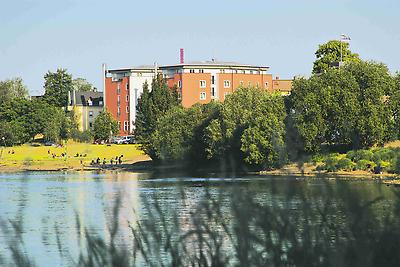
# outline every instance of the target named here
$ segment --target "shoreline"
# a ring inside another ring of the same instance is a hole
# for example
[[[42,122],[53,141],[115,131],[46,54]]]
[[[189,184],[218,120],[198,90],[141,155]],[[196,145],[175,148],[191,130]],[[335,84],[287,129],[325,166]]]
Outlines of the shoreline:
[[[101,171],[105,172],[109,171],[142,172],[171,171],[185,171],[185,168],[175,165],[171,166],[159,165],[154,165],[152,161],[145,155],[144,155],[133,161],[119,165],[111,165],[111,164],[90,166],[85,165],[81,167],[73,166],[57,166],[33,165],[22,168],[19,166],[12,167],[8,166],[0,166],[0,174],[11,173],[36,172],[69,172],[86,171],[90,172],[95,171]],[[312,170],[308,166],[304,169],[295,167],[295,164],[291,164],[279,169],[268,171],[253,171],[243,172],[243,174],[265,176],[274,176],[278,177],[287,176],[306,179],[315,179],[315,178],[363,180],[367,181],[378,180],[385,184],[389,184],[400,185],[400,175],[388,173],[376,174],[365,171],[359,171],[347,172],[343,171],[337,172],[325,172]],[[215,169],[206,169],[201,171],[211,173],[219,173],[219,171]]]

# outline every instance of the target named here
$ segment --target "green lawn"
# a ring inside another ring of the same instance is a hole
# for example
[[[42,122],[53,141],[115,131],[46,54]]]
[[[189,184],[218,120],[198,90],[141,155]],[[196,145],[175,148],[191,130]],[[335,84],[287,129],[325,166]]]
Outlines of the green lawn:
[[[144,158],[144,153],[139,149],[138,145],[99,145],[83,143],[69,142],[62,147],[42,146],[32,146],[28,144],[6,148],[0,148],[0,168],[12,167],[13,168],[35,166],[43,169],[66,168],[75,168],[81,166],[81,159],[84,165],[90,165],[91,160],[98,157],[102,160],[106,158],[108,164],[111,158],[122,155],[123,155],[123,163],[131,163],[136,161],[140,158]],[[66,156],[62,156],[61,153],[66,153]],[[78,152],[79,156],[75,157]],[[53,153],[56,156],[53,158]]]

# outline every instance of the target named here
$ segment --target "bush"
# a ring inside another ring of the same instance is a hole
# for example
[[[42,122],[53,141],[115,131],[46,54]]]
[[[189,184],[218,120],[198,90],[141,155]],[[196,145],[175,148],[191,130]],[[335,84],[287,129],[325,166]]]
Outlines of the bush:
[[[331,155],[325,160],[325,164],[323,165],[323,169],[324,169],[328,172],[334,172],[338,171],[338,164],[339,160],[337,156],[333,155]]]
[[[75,132],[72,137],[74,141],[76,141],[84,143],[90,143],[92,142],[94,137],[92,131],[88,130],[82,132],[78,131]]]
[[[371,161],[374,155],[372,151],[368,150],[354,150],[348,152],[346,157],[350,159],[354,162],[359,162],[357,161],[364,160]]]
[[[372,162],[373,161],[377,164],[382,161],[389,161],[393,158],[395,157],[395,152],[393,149],[387,148],[381,148],[373,150]]]
[[[345,158],[340,159],[337,164],[337,168],[340,170],[348,171],[352,171],[354,167],[354,163],[348,158],[345,157]]]
[[[356,166],[357,170],[362,170],[367,171],[374,168],[376,165],[373,161],[362,159],[360,160],[356,163]]]

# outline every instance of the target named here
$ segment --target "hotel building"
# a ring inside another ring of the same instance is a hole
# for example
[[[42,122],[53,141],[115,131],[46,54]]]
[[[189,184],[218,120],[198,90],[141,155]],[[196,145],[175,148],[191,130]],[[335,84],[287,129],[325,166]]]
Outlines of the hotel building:
[[[270,67],[249,65],[230,62],[221,62],[213,60],[211,61],[182,63],[174,65],[156,66],[143,66],[131,68],[116,69],[104,70],[105,75],[104,80],[104,102],[107,109],[119,123],[120,127],[120,135],[126,135],[133,132],[136,113],[136,107],[138,99],[143,91],[143,85],[147,82],[150,91],[152,79],[158,75],[162,75],[170,88],[177,86],[183,107],[189,107],[197,103],[208,104],[211,100],[220,101],[224,101],[227,95],[232,93],[241,86],[245,87],[252,86],[261,88],[271,92],[278,89],[280,83],[275,83],[275,90],[272,75],[267,72]]]

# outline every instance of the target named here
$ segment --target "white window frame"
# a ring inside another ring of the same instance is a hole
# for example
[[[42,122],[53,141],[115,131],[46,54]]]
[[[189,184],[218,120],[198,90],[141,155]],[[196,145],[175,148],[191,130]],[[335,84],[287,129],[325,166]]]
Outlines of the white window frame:
[[[126,113],[129,113],[129,106],[126,106]]]
[[[182,88],[182,83],[180,79],[178,82],[178,88]]]
[[[200,92],[200,100],[206,100],[206,92]]]
[[[224,80],[224,88],[230,88],[231,87],[231,83],[230,80]]]
[[[200,80],[199,82],[200,88],[206,88],[206,81],[204,80]]]

